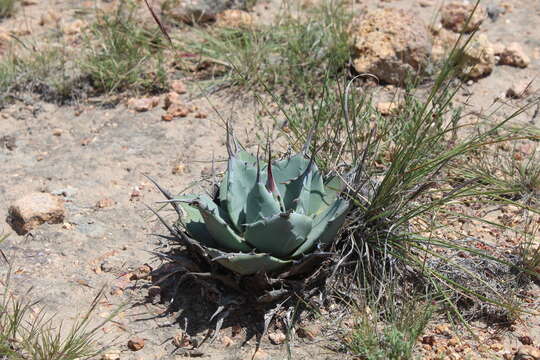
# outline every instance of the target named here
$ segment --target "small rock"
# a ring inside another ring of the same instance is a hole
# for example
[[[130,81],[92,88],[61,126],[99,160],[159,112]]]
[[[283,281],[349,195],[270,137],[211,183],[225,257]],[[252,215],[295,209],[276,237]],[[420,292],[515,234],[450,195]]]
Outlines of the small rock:
[[[190,24],[195,23],[202,23],[216,20],[217,14],[229,9],[243,9],[247,7],[247,0],[192,0],[188,1],[168,0],[159,0],[162,4],[162,10],[164,14],[173,18]]]
[[[96,203],[96,207],[99,208],[106,208],[111,207],[115,204],[114,200],[113,200],[109,198],[103,198],[105,199],[101,199]]]
[[[138,98],[140,99],[133,98],[129,100],[128,101],[128,108],[132,109],[138,112],[144,112],[150,110],[155,107],[159,104],[159,98],[157,97],[150,97],[148,98]]]
[[[502,351],[504,348],[503,344],[498,342],[497,342],[490,345],[490,349],[497,352]]]
[[[534,92],[534,89],[532,89],[532,85],[530,81],[526,80],[522,80],[514,83],[507,89],[506,93],[506,97],[511,98],[517,99],[525,97],[529,95]]]
[[[127,344],[128,348],[133,351],[137,351],[141,350],[144,346],[145,344],[144,339],[140,338],[132,338],[134,339],[130,339]]]
[[[398,103],[394,102],[381,102],[376,105],[377,112],[378,111],[381,115],[386,116],[393,114],[395,114],[398,110],[400,106]]]
[[[63,130],[58,128],[54,128],[56,129],[53,129],[52,134],[55,136],[59,137],[63,134]]]
[[[174,118],[179,117],[186,117],[190,112],[191,114],[191,109],[188,107],[184,105],[180,104],[172,104],[169,108],[167,114],[168,114]]]
[[[180,94],[185,94],[187,91],[186,87],[183,81],[179,80],[173,80],[170,85],[170,87],[175,93]]]
[[[470,79],[475,80],[489,75],[493,71],[495,64],[494,50],[491,43],[487,38],[485,34],[480,34],[470,42],[469,46],[464,50],[463,61],[462,76],[468,80]]]
[[[279,345],[286,341],[286,336],[283,332],[279,331],[278,332],[270,333],[268,335],[269,340],[275,345]]]
[[[172,169],[172,174],[176,175],[179,174],[183,174],[185,172],[186,168],[184,164],[178,163],[174,165]]]
[[[194,117],[200,119],[208,118],[207,117],[208,115],[206,113],[202,112],[198,112],[194,114]]]
[[[498,54],[499,58],[498,64],[511,66],[516,67],[524,68],[528,66],[530,62],[530,59],[527,55],[522,48],[520,44],[513,42],[505,48],[502,53]]]
[[[38,4],[38,0],[22,0],[21,4],[24,6],[29,6]]]
[[[526,345],[522,345],[515,354],[514,356],[514,360],[540,360],[540,350],[532,346]]]
[[[355,20],[349,34],[353,37],[354,56],[353,67],[359,73],[367,73],[372,74],[380,80],[390,84],[401,85],[409,77],[423,71],[427,65],[431,52],[431,40],[425,24],[418,18],[417,14],[400,9],[384,8],[366,12],[361,19]]]
[[[16,138],[13,136],[9,135],[5,135],[5,136],[0,137],[0,147],[4,147],[8,150],[13,151],[16,147]]]
[[[19,235],[23,235],[40,225],[44,223],[55,224],[63,223],[65,215],[65,210],[64,203],[62,199],[51,194],[45,193],[31,193],[14,202],[9,208],[8,213],[7,221],[11,226]]]
[[[163,114],[161,118],[163,120],[161,121],[166,121],[168,122],[173,120],[174,118],[171,114],[167,113],[165,114]]]
[[[177,92],[173,91],[171,91],[165,96],[164,100],[164,104],[163,108],[166,110],[174,104],[178,105],[182,104],[182,102],[181,98]]]
[[[120,356],[119,352],[108,352],[110,353],[106,353],[102,354],[101,359],[102,360],[120,360]]]
[[[222,12],[217,15],[216,26],[226,28],[250,28],[253,24],[253,19],[250,13],[242,10],[234,9],[230,9]]]
[[[461,33],[462,32],[468,33],[476,30],[479,28],[486,16],[485,12],[481,6],[477,7],[471,18],[471,14],[475,8],[475,4],[469,4],[457,2],[452,2],[445,5],[441,10],[441,22],[444,27],[455,32]]]

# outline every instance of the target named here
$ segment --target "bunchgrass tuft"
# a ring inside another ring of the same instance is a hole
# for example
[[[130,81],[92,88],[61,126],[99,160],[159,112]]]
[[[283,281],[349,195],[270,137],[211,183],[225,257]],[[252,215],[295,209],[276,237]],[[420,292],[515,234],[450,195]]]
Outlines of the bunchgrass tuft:
[[[98,13],[96,22],[90,27],[89,35],[85,37],[86,53],[80,63],[81,71],[89,77],[92,85],[97,93],[106,93],[126,91],[133,92],[156,92],[164,89],[166,82],[166,74],[163,63],[163,40],[158,29],[149,30],[136,21],[135,14],[137,7],[135,3],[123,1],[119,3],[117,10],[113,15]]]
[[[434,309],[430,302],[423,299],[405,299],[405,303],[391,297],[382,304],[374,299],[363,308],[355,312],[353,318],[353,327],[346,337],[345,345],[348,352],[367,360],[402,360],[413,359],[413,352],[418,338],[422,335],[425,328],[432,316]]]
[[[0,61],[0,107],[14,99],[19,98],[22,93],[29,92],[37,94],[45,100],[61,103],[65,103],[76,98],[84,96],[84,81],[79,81],[79,74],[73,62],[68,60],[67,49],[47,46],[38,47],[33,44],[12,41],[7,52]]]
[[[344,1],[333,0],[302,10],[308,13],[302,16],[295,16],[293,11],[287,6],[272,24],[240,29],[218,27],[210,29],[199,29],[192,38],[179,39],[179,46],[185,51],[200,55],[195,61],[213,64],[225,68],[215,80],[248,88],[256,87],[260,91],[262,84],[290,100],[295,100],[298,95],[314,97],[319,93],[321,80],[328,72],[337,78],[345,73],[350,56],[349,38],[347,28],[351,18]]]

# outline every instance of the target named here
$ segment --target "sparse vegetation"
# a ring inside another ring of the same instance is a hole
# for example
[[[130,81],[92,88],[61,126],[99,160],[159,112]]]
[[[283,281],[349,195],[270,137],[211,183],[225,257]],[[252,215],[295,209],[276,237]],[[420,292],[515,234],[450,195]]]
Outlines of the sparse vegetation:
[[[0,283],[1,292],[0,297],[0,357],[12,360],[22,360],[26,359],[39,360],[66,360],[87,359],[97,355],[100,351],[94,343],[99,335],[99,331],[103,325],[111,319],[114,315],[94,326],[90,325],[91,319],[102,296],[101,292],[95,297],[87,312],[81,315],[78,320],[66,329],[62,327],[59,319],[48,314],[45,308],[30,298],[34,295],[30,292],[20,295],[13,294],[11,286],[11,266],[5,254],[1,251],[3,265],[8,267],[7,275]],[[7,236],[0,237],[0,243],[5,240]]]
[[[80,64],[81,71],[89,76],[92,85],[97,92],[102,93],[118,92],[128,90],[133,93],[140,91],[145,92],[155,92],[163,89],[166,83],[166,75],[163,63],[163,50],[162,37],[158,30],[154,29],[150,30],[141,25],[134,19],[136,7],[134,3],[124,3],[119,7],[114,15],[104,14],[98,14],[97,20],[90,28],[90,36],[85,36],[86,51]]]
[[[168,29],[174,42],[170,48],[157,26],[149,26],[138,19],[136,1],[120,1],[115,11],[98,11],[78,39],[83,48],[63,46],[34,46],[28,42],[12,41],[0,61],[0,105],[31,91],[46,100],[65,103],[70,100],[99,95],[132,96],[158,93],[167,89],[169,75],[205,81],[216,90],[234,86],[234,96],[257,98],[266,126],[280,129],[269,133],[270,141],[311,156],[325,175],[336,175],[345,185],[340,200],[354,204],[342,230],[329,247],[316,248],[327,259],[312,280],[316,288],[325,281],[330,296],[343,312],[354,312],[352,328],[346,330],[340,349],[363,359],[414,359],[415,346],[430,320],[444,313],[466,325],[474,318],[509,325],[521,316],[521,303],[528,286],[539,278],[540,252],[537,239],[540,192],[540,168],[537,127],[530,124],[516,129],[512,121],[540,100],[535,97],[497,123],[488,117],[465,115],[458,64],[468,39],[464,34],[445,62],[435,64],[440,73],[420,88],[414,81],[395,91],[396,110],[383,115],[376,105],[377,85],[368,74],[355,75],[350,66],[351,50],[348,29],[353,17],[346,1],[328,0],[316,6],[294,9],[289,1],[273,24],[239,28],[226,28],[210,25]],[[269,272],[303,258],[294,245],[282,255],[276,255],[283,249],[273,243],[274,233],[266,237],[268,248],[255,254],[256,245],[235,248],[225,243],[246,238],[246,219],[207,215],[223,202],[224,188],[212,198],[182,199],[197,209],[195,230],[171,226],[171,246],[180,241],[198,249],[197,267],[174,267],[174,274],[165,275],[178,289],[178,283],[199,276],[218,308],[212,317],[220,328],[241,293],[253,295],[270,283],[264,302],[289,297],[282,320],[290,338],[297,315],[295,306],[315,307],[308,297],[321,294],[314,291],[303,297],[302,285],[307,271],[262,279],[256,273],[266,266]],[[41,308],[34,316],[35,303],[13,295],[6,281],[0,309],[0,356],[16,359],[81,359],[96,354],[92,344],[97,328],[89,328],[90,318],[97,305],[97,298],[88,313],[65,334]],[[303,165],[275,186],[291,183],[297,193],[287,207],[277,201],[254,201],[258,207],[269,206],[280,221],[293,213],[291,209],[302,205],[301,193],[307,190],[293,182],[312,175],[302,154]],[[502,249],[483,241],[478,228],[462,226],[465,222],[495,227],[495,237],[513,233],[519,241]],[[240,181],[254,183],[260,165],[266,178],[264,163],[241,151],[247,176]],[[475,210],[493,204],[501,208],[512,206],[512,213],[504,212],[501,222]],[[213,219],[216,233],[226,228],[227,234],[209,235],[206,226],[202,231],[203,216]],[[217,249],[237,252],[214,251],[213,246],[200,246],[185,240],[186,234],[208,245],[217,239],[223,242]],[[0,17],[12,15],[15,1],[0,1]],[[264,333],[279,307],[265,307]],[[223,289],[229,286],[239,293],[232,297]],[[513,224],[509,217],[518,215],[523,223]],[[181,210],[174,204],[181,221],[187,220]],[[242,275],[254,276],[255,282],[243,281]],[[175,262],[179,257],[159,254]],[[245,286],[257,282],[257,291]],[[271,184],[260,189],[266,196]],[[231,276],[220,264],[238,274]],[[207,116],[193,110],[199,120]],[[241,193],[246,203],[252,197]],[[258,216],[253,219],[263,222],[268,220]],[[129,146],[121,145],[129,153]]]
[[[386,304],[377,304],[375,300],[355,313],[353,328],[346,337],[345,344],[350,352],[363,359],[370,360],[404,360],[413,359],[413,353],[417,340],[421,336],[433,313],[434,307],[424,299],[406,299],[407,303],[401,303],[395,299],[387,299]]]
[[[346,30],[351,18],[344,2],[338,0],[324,1],[321,5],[303,9],[309,14],[304,17],[295,17],[290,7],[297,6],[291,4],[285,9],[277,22],[271,25],[248,29],[219,28],[198,30],[193,38],[179,39],[178,47],[200,55],[197,61],[212,64],[217,67],[222,67],[221,75],[213,80],[255,89],[261,91],[266,86],[276,93],[288,97],[290,101],[300,94],[314,98],[320,93],[322,80],[328,76],[335,79],[345,76],[350,55],[349,38]]]

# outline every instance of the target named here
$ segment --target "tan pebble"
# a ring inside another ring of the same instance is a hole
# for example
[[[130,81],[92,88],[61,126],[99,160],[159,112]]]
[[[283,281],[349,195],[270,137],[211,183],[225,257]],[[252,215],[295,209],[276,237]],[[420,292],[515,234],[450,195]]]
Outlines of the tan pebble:
[[[38,0],[22,0],[21,4],[24,6],[29,6],[38,4]]]
[[[514,42],[509,44],[499,56],[500,56],[498,64],[524,68],[528,66],[530,62],[530,59],[523,49],[519,43]]]
[[[155,107],[159,104],[159,98],[157,97],[150,97],[146,98],[133,98],[128,100],[128,108],[132,109],[138,112],[144,112],[150,110]]]
[[[164,101],[164,105],[163,108],[166,109],[168,109],[171,105],[176,104],[182,104],[182,101],[180,95],[176,92],[172,91],[166,94]]]
[[[109,198],[105,198],[98,201],[97,200],[96,207],[99,208],[106,208],[111,207],[115,204],[114,200],[113,200]]]
[[[490,349],[494,351],[498,351],[496,352],[503,350],[504,348],[503,344],[496,342],[498,343],[494,343],[490,345]]]
[[[120,360],[120,354],[117,352],[108,352],[110,353],[106,353],[102,354],[101,359],[102,360]]]
[[[194,116],[196,118],[202,119],[207,118],[208,115],[205,113],[201,112],[197,112]]]
[[[54,131],[52,132],[54,136],[58,136],[58,137],[62,135],[63,131],[62,129],[57,128],[52,130]]]
[[[400,107],[398,103],[394,102],[381,102],[376,105],[377,112],[378,111],[381,115],[386,116],[396,113]]]
[[[185,165],[183,164],[178,164],[174,165],[172,170],[172,174],[176,175],[177,174],[183,174],[185,171]]]
[[[279,345],[286,341],[286,336],[283,332],[279,331],[278,332],[270,333],[268,336],[273,345]]]
[[[173,80],[170,85],[170,87],[175,93],[180,94],[185,94],[187,91],[186,87],[183,81],[179,80]]]
[[[161,118],[163,121],[167,121],[168,122],[173,120],[173,116],[171,114],[167,113],[165,114],[163,114]]]
[[[450,346],[456,346],[458,343],[459,342],[457,338],[453,337],[452,338],[448,340],[447,344]]]
[[[59,224],[64,222],[65,213],[64,200],[51,194],[45,193],[30,193],[15,201],[9,208],[7,221],[11,226],[19,235],[23,235],[44,223],[55,224]]]
[[[186,117],[190,112],[191,114],[191,109],[186,106],[178,104],[172,104],[168,109],[168,114],[172,116],[173,117]]]

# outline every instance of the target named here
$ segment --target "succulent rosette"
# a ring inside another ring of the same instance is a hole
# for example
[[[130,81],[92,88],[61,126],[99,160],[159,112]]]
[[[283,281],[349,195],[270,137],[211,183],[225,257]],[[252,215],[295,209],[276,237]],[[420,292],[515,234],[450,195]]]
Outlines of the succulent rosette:
[[[299,153],[274,162],[262,163],[260,159],[242,150],[230,154],[226,171],[214,197],[207,195],[186,195],[176,198],[168,197],[180,215],[178,223],[184,230],[184,238],[213,261],[240,275],[250,275],[258,273],[273,273],[283,271],[293,264],[299,264],[311,254],[326,247],[336,236],[345,219],[349,206],[349,201],[339,196],[344,186],[339,176],[324,178],[313,160]]]

